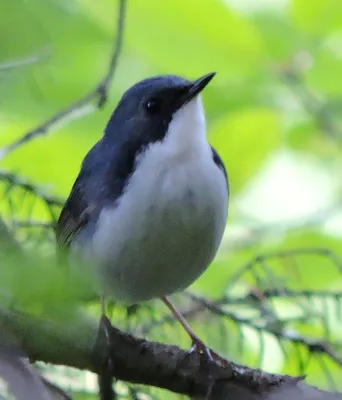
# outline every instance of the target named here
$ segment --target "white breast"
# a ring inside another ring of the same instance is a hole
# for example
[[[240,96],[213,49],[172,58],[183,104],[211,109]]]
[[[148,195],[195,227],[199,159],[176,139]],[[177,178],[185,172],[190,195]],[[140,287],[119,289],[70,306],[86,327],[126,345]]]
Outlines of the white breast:
[[[103,211],[100,215],[93,241],[92,251],[98,261],[97,273],[104,293],[128,304],[139,302],[167,295],[184,289],[203,273],[214,257],[221,241],[227,218],[228,196],[224,174],[213,161],[211,150],[205,138],[205,124],[201,102],[198,97],[178,112],[171,123],[166,137],[163,142],[152,144],[141,157],[127,187],[118,204],[111,209]]]

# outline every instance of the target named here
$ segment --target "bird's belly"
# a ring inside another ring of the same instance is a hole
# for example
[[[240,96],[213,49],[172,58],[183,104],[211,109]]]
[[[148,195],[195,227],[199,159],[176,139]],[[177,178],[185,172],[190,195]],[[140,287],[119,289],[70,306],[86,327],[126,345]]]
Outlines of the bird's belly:
[[[159,175],[148,186],[148,190],[140,191],[145,196],[139,196],[139,191],[128,189],[118,206],[100,216],[97,233],[94,238],[94,246],[102,268],[98,269],[103,291],[117,300],[128,304],[140,302],[167,295],[184,289],[203,273],[214,257],[220,244],[226,222],[227,210],[227,196],[223,173],[213,164],[213,169],[208,171],[201,177],[184,174],[181,178],[176,173]]]

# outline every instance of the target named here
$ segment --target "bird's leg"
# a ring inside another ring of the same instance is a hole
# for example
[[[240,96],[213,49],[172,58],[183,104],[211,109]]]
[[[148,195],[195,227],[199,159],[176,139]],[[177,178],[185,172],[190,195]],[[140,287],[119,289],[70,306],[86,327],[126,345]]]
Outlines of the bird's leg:
[[[203,352],[207,356],[210,361],[218,360],[223,361],[222,357],[211,349],[207,347],[203,341],[199,338],[190,326],[183,316],[166,296],[161,298],[164,303],[170,310],[177,320],[178,320],[192,340],[192,346],[189,352],[197,351],[202,354]]]
[[[110,321],[106,315],[106,301],[104,296],[102,294],[100,299],[101,305],[101,313],[100,326],[103,330],[106,340],[108,347],[110,346],[110,333],[111,325]]]
[[[111,352],[112,348],[111,343],[111,333],[110,333],[112,326],[110,321],[106,315],[106,306],[105,297],[101,294],[101,315],[99,329],[100,330],[99,335],[103,333],[105,340],[105,358],[101,375],[100,373],[98,379],[99,383],[100,399],[103,400],[111,400],[115,398],[115,394],[113,390],[113,380],[114,367]]]

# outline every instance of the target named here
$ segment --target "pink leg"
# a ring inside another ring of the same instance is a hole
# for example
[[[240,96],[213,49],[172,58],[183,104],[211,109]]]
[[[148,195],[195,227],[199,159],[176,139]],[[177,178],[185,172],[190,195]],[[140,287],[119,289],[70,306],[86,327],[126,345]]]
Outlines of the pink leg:
[[[178,320],[192,340],[192,346],[190,352],[196,351],[202,354],[203,352],[211,361],[218,360],[223,360],[221,356],[220,356],[215,352],[207,347],[204,343],[196,334],[182,315],[167,297],[162,297],[161,299],[164,303],[170,310],[177,320]]]

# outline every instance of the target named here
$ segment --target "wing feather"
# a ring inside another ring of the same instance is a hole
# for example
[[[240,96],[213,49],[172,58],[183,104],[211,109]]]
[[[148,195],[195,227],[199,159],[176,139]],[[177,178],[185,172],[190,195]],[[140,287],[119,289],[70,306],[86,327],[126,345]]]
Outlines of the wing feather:
[[[229,184],[227,172],[226,170],[223,162],[217,151],[211,146],[212,153],[213,159],[213,160],[215,163],[221,170],[224,174],[226,180],[228,191],[229,189]]]
[[[57,245],[62,250],[68,250],[74,238],[87,224],[92,213],[92,209],[91,205],[87,203],[83,189],[81,184],[82,180],[78,177],[66,202],[58,220],[56,230]]]

